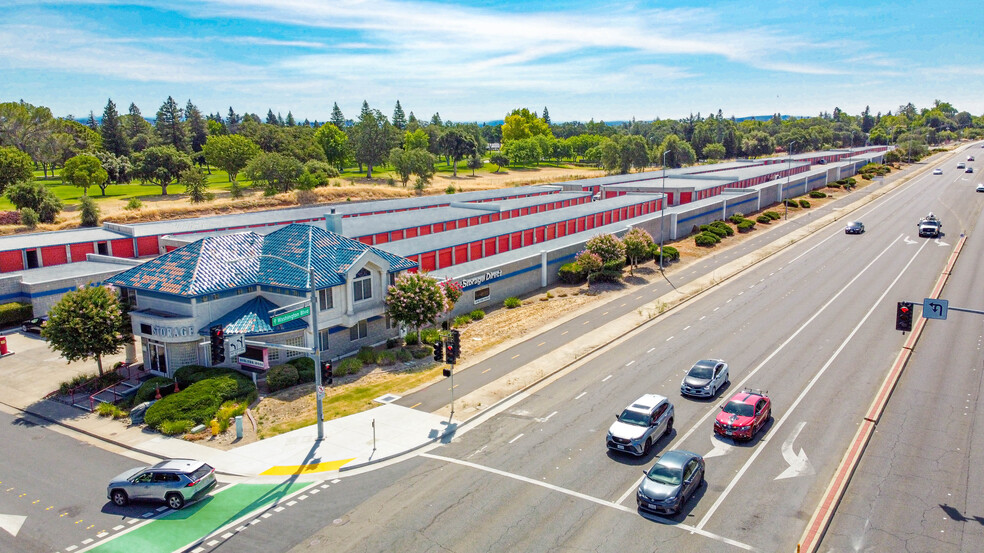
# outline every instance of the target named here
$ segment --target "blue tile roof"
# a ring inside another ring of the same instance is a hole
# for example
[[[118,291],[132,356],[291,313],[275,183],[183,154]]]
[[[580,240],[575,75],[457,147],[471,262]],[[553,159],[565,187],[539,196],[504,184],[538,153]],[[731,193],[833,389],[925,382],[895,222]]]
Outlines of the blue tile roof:
[[[309,325],[302,319],[295,319],[273,328],[270,324],[270,311],[277,308],[276,304],[260,296],[248,301],[220,318],[211,322],[197,332],[201,335],[208,335],[210,327],[221,324],[226,335],[241,334],[249,336],[257,336],[269,334],[275,334],[304,329]]]
[[[309,289],[308,267],[314,266],[316,288],[321,289],[344,284],[346,271],[368,251],[387,261],[391,273],[417,267],[415,262],[332,232],[311,225],[293,224],[264,236],[250,232],[206,237],[107,279],[113,285],[140,290],[151,291],[188,297],[195,297],[246,286],[263,285],[304,290]]]

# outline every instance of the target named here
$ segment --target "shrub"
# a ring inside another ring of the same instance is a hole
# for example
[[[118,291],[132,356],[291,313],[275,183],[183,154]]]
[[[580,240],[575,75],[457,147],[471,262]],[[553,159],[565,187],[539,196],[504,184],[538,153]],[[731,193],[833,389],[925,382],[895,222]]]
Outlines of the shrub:
[[[433,355],[433,348],[430,346],[422,346],[415,348],[411,349],[411,354],[414,359],[422,359]]]
[[[402,345],[403,341],[402,337],[393,337],[387,339],[386,344],[387,349],[391,349],[399,347]]]
[[[738,231],[743,233],[751,231],[754,227],[756,222],[749,219],[745,219],[737,224]]]
[[[174,379],[178,381],[179,385],[183,388],[201,380],[231,371],[230,369],[214,368],[197,365],[187,365],[175,370]]]
[[[863,173],[861,176],[863,180],[869,181],[873,178],[871,174],[869,173]]]
[[[770,224],[773,219],[763,214],[764,215],[760,215],[756,218],[756,222],[764,224]]]
[[[804,208],[810,208],[811,204],[806,200],[802,199],[798,201],[799,207]]]
[[[115,404],[106,402],[100,402],[96,408],[96,413],[102,417],[110,417],[116,419],[127,417],[127,413]]]
[[[778,212],[774,211],[767,211],[763,213],[765,214],[764,215],[773,220],[777,220],[781,218],[781,216]]]
[[[419,336],[415,333],[411,332],[404,336],[404,341],[405,345],[409,346],[413,346],[419,344]]]
[[[625,256],[625,245],[618,237],[612,234],[599,234],[589,239],[585,244],[586,250],[599,256],[603,263],[620,260],[624,262]]]
[[[146,412],[145,421],[149,426],[160,429],[162,424],[167,421],[180,421],[189,420],[198,423],[205,424],[212,420],[220,407],[227,400],[243,400],[248,403],[257,397],[255,387],[247,377],[237,372],[203,379],[190,385],[179,393],[170,395],[156,402]]]
[[[20,208],[19,217],[21,223],[29,228],[35,228],[40,221],[40,217],[35,210],[29,207]]]
[[[836,183],[828,183],[826,186],[829,188],[840,188],[841,186],[840,184]]]
[[[343,359],[334,370],[334,375],[339,377],[358,373],[363,367],[363,362],[356,357],[348,357],[350,358]]]
[[[794,208],[798,207],[798,204],[796,200],[791,199],[787,199],[783,201],[787,207],[791,207]]]
[[[506,308],[511,309],[521,307],[522,303],[520,299],[516,297],[509,297],[504,300],[503,304]]]
[[[729,219],[732,223],[738,225],[742,220],[746,220],[743,214],[739,212],[736,213],[729,217]]]
[[[719,229],[725,232],[727,236],[733,236],[734,232],[733,228],[721,220],[710,223],[709,227],[712,229]]]
[[[21,223],[21,214],[17,211],[0,211],[0,225],[16,225]]]
[[[312,367],[297,368],[298,378],[298,383],[310,383],[315,382],[316,378],[315,371],[316,370]]]
[[[13,302],[0,305],[0,324],[19,323],[27,320],[33,317],[33,308],[31,304],[16,302]]]
[[[474,321],[482,320],[485,316],[485,312],[481,310],[473,310],[473,311],[469,313],[469,317]]]
[[[428,344],[432,344],[437,341],[441,339],[440,331],[436,328],[428,328],[421,331],[421,339],[422,343]]]
[[[558,271],[558,276],[561,282],[568,284],[578,284],[584,281],[586,276],[580,265],[576,263],[568,263],[561,266]]]
[[[837,184],[842,186],[848,183],[848,180],[846,179],[840,179],[836,181],[836,185]]]
[[[828,196],[825,193],[818,190],[814,190],[809,193],[810,198],[824,198]]]
[[[396,351],[396,359],[402,362],[409,362],[414,357],[409,350],[402,348]]]
[[[702,233],[712,233],[720,238],[724,238],[728,236],[728,232],[725,230],[717,226],[713,226],[705,225],[706,228],[702,228]]]
[[[164,377],[156,376],[144,381],[134,396],[133,400],[134,406],[154,399],[159,388],[162,398],[173,393],[174,393],[174,380]]]
[[[195,422],[190,420],[179,420],[175,421],[162,421],[158,429],[161,433],[170,436],[184,434],[190,431],[195,426]]]
[[[91,197],[85,196],[80,200],[80,223],[82,227],[94,227],[98,225],[100,212],[99,208]]]
[[[375,364],[377,359],[376,351],[372,347],[368,346],[362,346],[356,356],[356,358],[362,362],[362,364]]]
[[[386,351],[379,352],[377,359],[377,363],[381,366],[390,366],[395,364],[397,359],[396,354],[392,351]]]
[[[456,191],[454,186],[452,185],[448,185],[445,190],[445,194],[454,194]]]
[[[855,178],[851,177],[850,176],[847,180],[847,184],[853,187],[854,186],[856,186],[857,182]]]
[[[268,386],[271,392],[275,392],[298,384],[299,380],[299,376],[297,368],[291,364],[283,364],[271,367],[267,373],[266,380]]]
[[[705,232],[695,236],[695,245],[701,247],[712,247],[717,244],[720,240],[716,235],[709,233]]]
[[[605,268],[593,274],[592,279],[593,282],[602,282],[617,283],[622,281],[623,277],[623,273],[621,269],[615,270]]]
[[[470,316],[466,315],[462,315],[454,318],[453,321],[453,326],[457,328],[467,326],[467,324],[471,322]]]
[[[679,260],[680,256],[679,251],[675,248],[671,246],[664,246],[663,251],[664,261],[675,261]],[[656,256],[657,261],[658,263],[658,256]],[[657,245],[657,251],[659,248]]]
[[[130,198],[125,208],[125,209],[130,210],[136,210],[142,208],[142,201],[138,198],[134,197]]]

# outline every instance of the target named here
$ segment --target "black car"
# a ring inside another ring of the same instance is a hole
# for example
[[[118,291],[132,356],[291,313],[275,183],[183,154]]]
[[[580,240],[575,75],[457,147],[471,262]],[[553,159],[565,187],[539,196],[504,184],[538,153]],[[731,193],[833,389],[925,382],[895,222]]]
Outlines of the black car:
[[[974,172],[973,167],[968,166],[965,171],[965,173],[972,173]]]
[[[40,335],[42,329],[46,326],[48,319],[45,315],[41,317],[36,317],[26,321],[22,325],[22,329],[24,332],[35,333]]]
[[[845,234],[862,234],[865,230],[863,223],[859,221],[855,221],[847,224],[845,228]]]

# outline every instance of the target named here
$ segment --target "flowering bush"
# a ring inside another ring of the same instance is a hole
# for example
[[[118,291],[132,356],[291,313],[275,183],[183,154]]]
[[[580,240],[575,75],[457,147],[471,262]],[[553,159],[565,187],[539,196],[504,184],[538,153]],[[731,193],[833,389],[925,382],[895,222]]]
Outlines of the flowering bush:
[[[439,283],[444,294],[450,304],[449,310],[452,309],[463,294],[463,288],[460,282],[449,280],[451,279],[447,279]]]
[[[0,211],[0,225],[16,225],[21,223],[21,216],[20,212],[16,211]]]
[[[586,250],[599,256],[603,263],[614,261],[624,261],[626,252],[625,244],[619,238],[612,234],[602,234],[593,237],[586,242]]]
[[[406,273],[397,278],[395,284],[389,287],[385,302],[390,316],[398,322],[415,329],[419,336],[419,328],[426,324],[435,324],[438,314],[450,310],[453,306],[448,299],[439,283],[433,278],[420,273]]]

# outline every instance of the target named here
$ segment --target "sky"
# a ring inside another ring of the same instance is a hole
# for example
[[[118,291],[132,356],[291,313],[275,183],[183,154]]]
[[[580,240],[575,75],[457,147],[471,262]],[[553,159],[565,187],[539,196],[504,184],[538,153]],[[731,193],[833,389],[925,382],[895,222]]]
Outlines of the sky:
[[[0,0],[0,102],[21,100],[51,108],[55,116],[101,114],[110,97],[124,113],[132,101],[150,118],[169,95],[183,107],[189,99],[205,113],[221,112],[292,113],[297,120],[326,121],[335,102],[350,120],[357,117],[363,101],[390,116],[398,99],[405,112],[427,120],[437,111],[445,121],[492,121],[522,106],[541,113],[546,106],[553,122],[674,119],[721,110],[725,116],[782,115],[812,116],[838,108],[851,114],[888,112],[910,102],[922,109],[938,99],[977,116],[984,113],[984,12],[979,1],[715,1],[607,2],[574,0],[478,0],[471,2],[381,0],[172,0],[167,2],[94,0]]]

